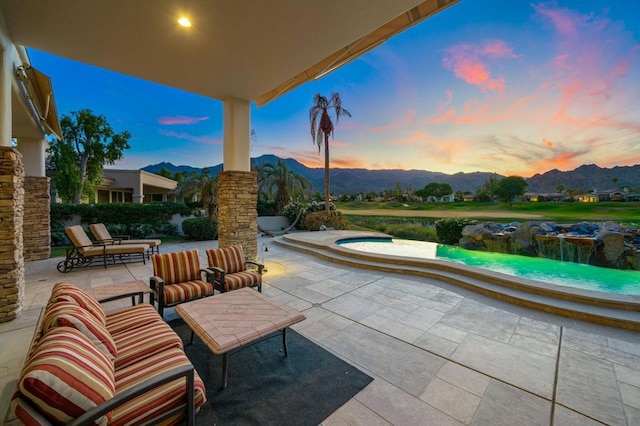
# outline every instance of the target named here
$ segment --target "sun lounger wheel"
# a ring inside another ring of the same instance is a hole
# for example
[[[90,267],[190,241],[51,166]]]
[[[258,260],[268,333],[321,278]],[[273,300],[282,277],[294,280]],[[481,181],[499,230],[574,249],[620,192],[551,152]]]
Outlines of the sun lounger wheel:
[[[60,261],[57,266],[57,270],[62,273],[70,272],[73,268],[73,261],[65,260],[64,261]]]

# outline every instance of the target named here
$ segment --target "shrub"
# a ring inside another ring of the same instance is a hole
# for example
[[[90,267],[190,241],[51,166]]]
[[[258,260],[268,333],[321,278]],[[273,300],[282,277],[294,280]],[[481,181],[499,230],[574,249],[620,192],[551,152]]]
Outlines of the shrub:
[[[432,226],[412,225],[387,225],[385,233],[389,234],[397,238],[413,240],[435,242],[439,241],[436,231]]]
[[[206,240],[212,240],[217,238],[217,224],[205,217],[201,217],[199,218],[187,219],[183,221],[182,228],[184,233],[189,239],[201,241]]]
[[[339,229],[346,229],[346,222],[343,217],[341,213],[336,211],[332,211],[329,215],[324,211],[319,211],[310,213],[306,216],[304,224],[306,229],[312,231],[318,231],[322,225],[330,228]]]
[[[462,229],[468,225],[477,224],[476,220],[468,218],[449,218],[445,219],[440,219],[435,222],[435,227],[438,238],[442,243],[452,245],[458,244],[462,236]]]
[[[291,202],[285,206],[282,212],[283,216],[287,217],[290,223],[294,223],[301,209],[303,210],[295,227],[302,230],[309,229],[305,226],[307,214],[308,215],[315,212],[325,212],[325,205],[324,201],[319,202],[317,201],[313,201],[310,203]],[[329,207],[332,212],[337,211],[335,206],[332,202]]]

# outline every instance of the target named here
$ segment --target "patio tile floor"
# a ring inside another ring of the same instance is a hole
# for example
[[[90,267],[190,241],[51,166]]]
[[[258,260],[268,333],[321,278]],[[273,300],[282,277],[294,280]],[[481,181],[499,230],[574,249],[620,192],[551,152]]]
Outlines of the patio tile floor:
[[[550,425],[597,424],[631,425],[640,423],[640,334],[559,317],[497,301],[432,279],[362,270],[320,260],[315,257],[272,244],[273,238],[260,237],[258,247],[269,247],[257,257],[267,265],[263,288],[265,294],[304,312],[308,319],[292,328],[370,375],[376,379],[350,401],[324,421],[322,425]],[[26,289],[24,310],[17,320],[0,325],[0,420],[3,419],[38,318],[54,283],[67,280],[85,289],[138,279],[148,282],[152,269],[151,262],[82,269],[62,275],[54,268],[59,258],[26,263]],[[217,241],[163,245],[162,252],[198,248],[205,265],[204,249],[216,247]]]

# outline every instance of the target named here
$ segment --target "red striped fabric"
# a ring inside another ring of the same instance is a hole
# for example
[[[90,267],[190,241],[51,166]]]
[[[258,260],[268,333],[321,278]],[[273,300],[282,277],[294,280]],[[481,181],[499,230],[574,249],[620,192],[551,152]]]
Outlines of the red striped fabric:
[[[39,426],[51,424],[49,420],[30,405],[27,400],[23,399],[18,391],[14,396],[11,402],[11,406],[15,416],[20,420],[20,422],[26,426]]]
[[[169,305],[199,298],[211,295],[214,293],[214,288],[212,283],[200,280],[195,280],[169,285],[165,285],[164,288],[165,304]]]
[[[118,370],[171,347],[182,349],[183,343],[179,336],[174,332],[168,324],[163,321],[157,321],[144,327],[121,333],[114,337],[114,341],[118,348],[118,355],[115,361],[115,368]]]
[[[85,309],[92,314],[104,325],[106,321],[106,314],[98,302],[88,294],[76,286],[69,283],[62,282],[54,285],[49,301],[50,304],[59,301],[67,301],[72,302]]]
[[[261,276],[259,273],[251,271],[245,271],[232,274],[225,275],[225,281],[226,291],[233,290],[249,286],[256,286],[261,283]]]
[[[201,279],[200,274],[199,255],[198,250],[185,251],[172,253],[156,254],[152,255],[152,259],[154,271],[154,275],[162,278],[166,284],[172,284]]]
[[[111,361],[115,360],[118,354],[116,345],[112,337],[104,325],[88,312],[80,307],[70,302],[64,301],[49,304],[44,317],[41,326],[42,333],[45,335],[52,330],[58,327],[73,327],[81,332],[99,349],[108,356]]]
[[[114,368],[107,356],[99,350],[79,331],[70,327],[58,327],[43,336],[36,350],[24,365],[19,382],[19,391],[30,403],[36,409],[55,423],[65,424],[108,399],[112,398],[115,393]],[[111,413],[99,419],[96,423],[100,425],[106,425]],[[24,410],[17,410],[16,415],[22,415]],[[26,416],[25,422],[31,421]]]
[[[152,305],[146,304],[140,304],[107,314],[106,327],[107,331],[115,338],[119,334],[134,329],[140,328],[161,320],[159,315]]]
[[[186,379],[177,379],[128,402],[114,411],[109,426],[134,425],[143,423],[163,412],[174,407],[184,406],[186,391]],[[189,365],[190,362],[182,350],[174,348],[156,354],[128,367],[120,369],[116,372],[116,388],[118,393],[124,391],[149,378],[166,372],[183,365]],[[195,405],[197,409],[206,402],[206,390],[200,377],[195,373]]]
[[[206,251],[209,266],[215,266],[222,269],[227,273],[234,274],[232,273],[241,272],[246,270],[246,260],[242,245],[235,245],[226,248],[210,249]]]

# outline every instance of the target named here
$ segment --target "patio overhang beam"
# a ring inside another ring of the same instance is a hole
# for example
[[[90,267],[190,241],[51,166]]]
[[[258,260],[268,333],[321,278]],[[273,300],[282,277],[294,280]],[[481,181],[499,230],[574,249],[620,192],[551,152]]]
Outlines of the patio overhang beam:
[[[382,44],[388,39],[456,3],[461,0],[427,0],[380,27],[335,52],[324,59],[271,90],[253,100],[257,106],[262,106],[282,95],[311,80],[319,79]]]

